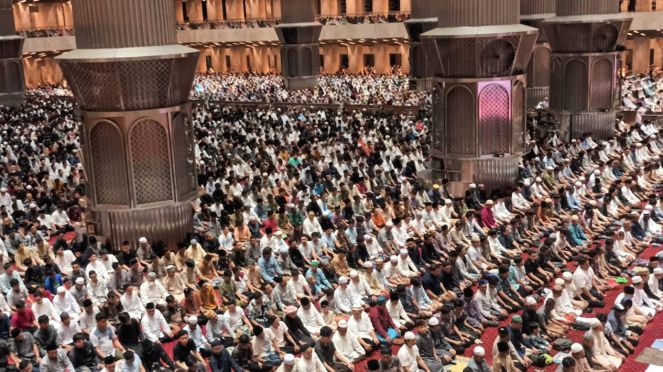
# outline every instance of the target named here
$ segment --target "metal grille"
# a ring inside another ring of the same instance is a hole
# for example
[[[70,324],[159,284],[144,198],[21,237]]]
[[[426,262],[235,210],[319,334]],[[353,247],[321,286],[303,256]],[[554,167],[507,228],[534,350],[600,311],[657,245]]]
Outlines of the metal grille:
[[[559,38],[559,42],[564,52],[582,52],[586,49],[587,41],[591,26],[586,24],[564,24],[562,25],[557,25],[557,29]]]
[[[476,53],[474,39],[443,39],[438,41],[438,48],[445,78],[446,77],[458,77],[475,76],[476,72]]]
[[[481,92],[479,98],[480,125],[481,137],[480,141],[482,154],[503,154],[509,152],[510,134],[510,99],[508,91],[502,86],[498,84],[489,84]]]
[[[591,109],[596,110],[602,110],[611,109],[612,102],[613,74],[613,70],[612,63],[608,60],[604,58],[596,60],[592,66],[591,77]]]
[[[467,155],[471,156],[475,155],[476,151],[475,129],[476,127],[474,95],[469,89],[463,86],[458,86],[451,89],[447,94],[446,98],[445,133],[446,149],[447,155]]]
[[[126,166],[122,134],[118,128],[112,123],[108,121],[101,121],[94,126],[90,133],[90,144],[86,151],[90,151],[90,155],[92,162],[92,172],[94,179],[94,183],[96,194],[96,204],[113,205],[129,205],[129,201],[127,183]]]
[[[413,47],[410,60],[411,72],[411,76],[417,78],[422,78],[426,77],[426,57],[422,46],[417,45]]]
[[[480,50],[480,64],[482,72],[482,76],[493,76],[502,75],[508,72],[514,61],[517,47],[517,40],[515,45],[504,39],[480,39],[478,50]]]
[[[313,74],[313,69],[312,52],[310,48],[306,47],[302,47],[300,50],[302,70],[302,76],[312,76]]]
[[[298,75],[298,71],[297,67],[298,63],[297,58],[297,51],[296,49],[291,47],[287,52],[287,56],[288,76],[291,77],[297,77]]]
[[[433,136],[433,149],[440,151],[443,151],[443,134],[444,112],[445,108],[442,99],[442,89],[441,85],[437,84],[433,90],[433,102],[434,106],[432,134]]]
[[[65,72],[69,72],[67,75],[67,80],[72,81],[72,86],[75,91],[77,99],[84,101],[79,101],[84,110],[93,111],[103,111],[101,110],[115,111],[121,109],[121,101],[118,96],[120,92],[115,72],[115,66],[111,63],[64,63],[63,65]]]
[[[616,47],[619,35],[619,30],[614,25],[610,24],[605,24],[595,30],[592,38],[593,44],[593,50],[600,51],[612,51]]]
[[[554,109],[561,110],[563,109],[563,72],[560,60],[556,58],[552,59],[551,66],[551,74],[550,97],[550,109]]]
[[[16,39],[14,40],[5,40],[0,42],[0,58],[20,58],[21,54],[21,40]]]
[[[22,76],[21,69],[18,62],[14,62],[10,61],[7,65],[8,74],[8,78],[9,85],[8,83],[9,92],[11,93],[22,92],[22,85],[21,80]]]
[[[137,205],[163,201],[172,200],[172,192],[169,155],[167,134],[160,123],[151,119],[145,119],[135,125],[130,132],[130,137],[134,183]]]
[[[526,122],[524,113],[525,111],[525,88],[523,84],[519,82],[514,88],[513,95],[513,106],[512,110],[514,137],[514,147],[515,151],[521,151],[525,149],[525,145]]]
[[[185,113],[179,113],[173,120],[173,131],[174,153],[176,177],[176,183],[178,191],[178,197],[181,198],[194,191],[196,179],[194,151],[193,146],[193,135],[188,118]]]
[[[588,71],[584,61],[577,59],[572,59],[565,64],[563,82],[564,86],[564,110],[573,111],[581,111],[586,110],[587,106]]]
[[[541,46],[534,50],[532,58],[532,62],[534,67],[533,75],[533,83],[532,87],[545,87],[550,85],[551,63],[551,51],[545,46]]]
[[[161,60],[135,61],[137,62],[119,64],[118,69],[124,103],[125,110],[133,110],[150,109],[160,107],[170,107],[178,104],[177,96],[172,94],[171,79],[171,69],[173,61],[168,59]]]

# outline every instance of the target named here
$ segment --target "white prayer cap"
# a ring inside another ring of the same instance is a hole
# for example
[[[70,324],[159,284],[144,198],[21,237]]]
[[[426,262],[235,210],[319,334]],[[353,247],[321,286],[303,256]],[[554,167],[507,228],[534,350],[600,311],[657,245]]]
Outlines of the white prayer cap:
[[[273,234],[276,236],[277,236],[277,237],[282,235],[282,232],[281,231],[277,231]]]
[[[563,279],[567,280],[571,280],[573,278],[573,274],[570,272],[564,272],[563,275]]]
[[[535,305],[537,303],[535,299],[533,297],[529,296],[526,299],[526,304],[529,305]]]
[[[364,234],[364,240],[367,241],[365,240],[369,240],[371,239],[371,235],[366,234],[365,236]]]
[[[642,147],[642,144],[640,143],[636,143],[636,147],[639,147],[637,148]]]
[[[346,320],[342,320],[338,322],[338,327],[341,328],[347,328],[347,322]]]
[[[476,188],[476,184],[472,183],[469,185],[469,188]]]
[[[542,179],[539,177],[538,176],[535,180],[535,182],[542,182]]]
[[[64,286],[60,286],[59,288],[58,286],[57,292],[58,294],[66,292],[66,288]]]
[[[392,221],[388,221],[386,224],[386,227],[392,227],[394,226]]]
[[[284,253],[282,254],[288,253],[289,249],[287,247],[284,247],[280,248],[280,253]]]
[[[27,185],[26,188],[27,190],[31,190],[32,188],[32,186],[31,185]]]
[[[553,170],[555,169],[551,166],[548,166],[544,169],[549,170]]]
[[[530,186],[531,182],[530,179],[525,179],[524,181],[524,185],[526,186]]]
[[[571,352],[574,353],[578,353],[582,351],[583,350],[583,346],[579,343],[573,343],[571,347]]]
[[[643,212],[643,215],[650,215],[650,211],[646,210]]]
[[[663,274],[663,268],[658,267],[653,270],[653,274]]]
[[[648,211],[649,211],[653,210],[653,206],[650,204],[648,205],[644,208]]]
[[[431,326],[435,326],[439,325],[439,320],[435,317],[431,317],[428,322],[428,325]]]
[[[577,187],[581,187],[582,185],[583,184],[579,181],[577,181],[576,183],[575,181],[575,186]]]
[[[565,284],[564,279],[560,278],[557,278],[555,281],[555,285],[563,285]]]
[[[414,340],[415,338],[415,334],[412,332],[406,332],[404,336],[404,340]]]
[[[485,349],[483,347],[479,346],[476,346],[474,350],[474,355],[479,356],[485,356]]]
[[[338,280],[338,283],[341,284],[346,284],[348,281],[346,277],[345,276],[341,276]]]
[[[268,177],[268,173],[262,173],[262,177]]]
[[[590,328],[595,328],[599,326],[602,323],[596,318],[592,318],[591,320],[590,318],[589,325],[592,327]]]
[[[295,358],[293,354],[286,354],[284,358],[284,364],[290,365],[294,365],[295,363]]]
[[[597,204],[596,200],[591,200],[590,203],[590,205],[594,206],[598,205]]]
[[[148,242],[146,238],[145,237],[141,237],[139,240],[139,243],[146,243]]]
[[[635,276],[634,278],[633,276],[632,283],[634,284],[638,284],[642,282],[643,280],[641,276]]]
[[[76,279],[76,284],[83,284],[85,283],[85,279],[81,277],[80,277]]]
[[[373,267],[373,263],[371,261],[367,261],[364,263],[364,267],[367,268],[371,268]]]
[[[8,190],[4,187],[2,187],[1,189],[0,187],[0,192],[5,192]]]
[[[38,206],[34,203],[30,203],[29,208],[33,209],[31,208],[35,208]]]
[[[450,199],[446,199],[445,202],[445,204],[452,204],[452,200]]]
[[[401,255],[408,255],[408,253],[407,249],[401,249],[400,252]]]
[[[351,279],[352,278],[357,277],[358,275],[357,271],[356,270],[352,270],[349,275]]]
[[[391,263],[392,262],[396,262],[398,261],[398,257],[394,255],[393,254],[390,258]]]
[[[599,170],[595,170],[594,173],[594,175],[600,175],[600,171]]]
[[[197,316],[190,316],[188,320],[189,324],[197,324],[198,319]]]

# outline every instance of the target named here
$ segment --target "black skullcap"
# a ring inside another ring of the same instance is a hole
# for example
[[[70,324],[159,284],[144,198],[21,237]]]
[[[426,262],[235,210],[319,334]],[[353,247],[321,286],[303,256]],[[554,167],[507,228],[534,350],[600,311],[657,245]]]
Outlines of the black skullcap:
[[[83,306],[86,307],[92,306],[93,303],[92,302],[90,299],[85,299],[83,303]]]
[[[465,297],[473,297],[474,291],[470,288],[469,287],[464,289],[463,293]]]
[[[505,327],[500,327],[498,330],[498,335],[504,337],[509,335],[508,329]]]
[[[145,309],[154,309],[155,307],[154,303],[152,302],[150,302],[146,304]]]
[[[509,346],[507,342],[502,341],[497,343],[498,351],[501,352],[505,352],[509,351]]]
[[[46,351],[50,351],[58,349],[58,347],[55,343],[51,343],[46,346]]]

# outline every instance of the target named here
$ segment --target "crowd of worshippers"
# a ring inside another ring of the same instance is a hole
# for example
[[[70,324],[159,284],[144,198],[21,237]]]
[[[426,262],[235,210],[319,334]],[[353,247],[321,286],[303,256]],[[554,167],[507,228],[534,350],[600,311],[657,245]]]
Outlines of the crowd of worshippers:
[[[622,84],[622,103],[625,108],[629,110],[636,110],[644,112],[662,112],[663,86],[663,82],[661,78],[661,71],[646,75],[629,76],[623,79]]]
[[[219,73],[199,74],[195,76],[191,99],[196,100],[226,101],[235,102],[276,102],[299,103],[345,103],[367,105],[381,105],[420,106],[429,107],[432,101],[429,93],[410,90],[408,76],[396,70],[395,74],[383,75],[369,73],[361,75],[353,74],[328,74],[318,77],[318,88],[293,91],[287,90],[282,76],[275,74]]]
[[[613,304],[603,303],[612,276],[626,272],[640,252],[661,236],[662,203],[655,195],[663,172],[658,158],[662,143],[651,123],[617,125],[614,139],[596,144],[589,133],[565,146],[554,133],[532,143],[522,165],[521,179],[509,196],[471,183],[464,195],[452,195],[449,181],[441,179],[429,189],[421,188],[416,175],[429,159],[428,119],[424,115],[296,110],[249,110],[196,105],[193,113],[200,186],[206,191],[194,204],[194,230],[188,240],[171,247],[141,239],[136,247],[125,241],[117,253],[93,238],[69,241],[63,237],[77,224],[71,217],[65,225],[52,216],[76,206],[84,193],[83,182],[60,174],[63,167],[76,174],[78,146],[71,104],[44,100],[16,109],[2,109],[4,151],[2,181],[12,208],[22,206],[25,214],[2,211],[4,247],[0,290],[0,352],[26,371],[155,371],[162,369],[229,371],[351,371],[356,363],[369,357],[368,370],[434,372],[451,363],[490,328],[516,313],[490,348],[494,368],[511,372],[544,365],[554,343],[574,329],[588,329],[582,344],[571,345],[573,362],[565,361],[561,368],[616,370],[660,309],[663,273],[656,257],[650,257],[647,269],[639,271]],[[485,347],[475,347],[469,367],[475,372],[486,372]],[[44,196],[34,200],[36,214],[51,217],[46,225],[29,220],[33,202],[29,190]],[[581,315],[606,306],[612,307],[610,314]],[[161,346],[174,342],[172,357]],[[579,264],[573,273],[566,268],[571,261]],[[403,345],[394,356],[391,345]]]

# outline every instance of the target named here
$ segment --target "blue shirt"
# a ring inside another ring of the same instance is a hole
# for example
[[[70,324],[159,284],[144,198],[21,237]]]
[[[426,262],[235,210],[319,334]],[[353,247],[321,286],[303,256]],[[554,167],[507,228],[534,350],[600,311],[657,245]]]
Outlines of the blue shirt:
[[[314,277],[315,279],[315,286],[318,292],[327,287],[332,288],[332,286],[326,278],[326,277],[323,272],[319,269],[314,272],[310,269],[306,272],[305,278],[306,277],[310,275]]]
[[[567,201],[570,208],[578,210],[581,207],[579,202],[577,198],[575,193],[572,194],[567,191],[566,194]]]
[[[336,237],[334,233],[332,231],[331,235],[323,234],[321,238],[320,239],[322,242],[324,247],[325,245],[329,250],[333,252],[336,248],[335,243]]]
[[[11,326],[11,322],[9,316],[5,314],[3,314],[3,318],[0,322],[0,339],[8,339],[10,334],[9,333],[10,328]]]
[[[512,328],[510,324],[507,327],[511,338],[511,342],[521,358],[525,356],[526,351],[525,348],[530,348],[530,349],[534,348],[532,344],[528,341],[530,340],[524,338],[522,330],[517,330]]]
[[[571,223],[568,229],[570,233],[569,237],[575,245],[575,246],[582,245],[586,240],[587,242],[587,238],[581,228],[580,224],[575,224]]]
[[[346,234],[348,238],[352,244],[356,244],[357,236],[357,232],[356,228],[352,228],[352,230],[349,226],[345,231]]]
[[[283,275],[283,271],[282,271],[273,255],[266,261],[262,256],[258,261],[259,266],[261,269],[261,275],[263,279],[269,283],[273,283],[274,282],[273,278],[275,277],[275,273],[278,273],[279,275]]]
[[[60,274],[56,274],[54,280],[53,280],[49,277],[46,278],[45,283],[45,289],[50,291],[50,293],[54,295],[57,294],[57,288],[64,285],[63,281]]]
[[[121,371],[124,372],[136,372],[140,370],[139,366],[143,363],[138,355],[139,354],[134,354],[134,356],[133,363],[128,363],[126,359],[122,364]]]
[[[324,184],[320,184],[316,183],[314,187],[314,191],[316,195],[321,195],[324,193],[325,189]]]

